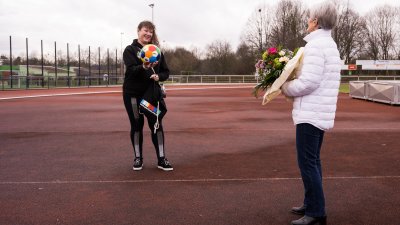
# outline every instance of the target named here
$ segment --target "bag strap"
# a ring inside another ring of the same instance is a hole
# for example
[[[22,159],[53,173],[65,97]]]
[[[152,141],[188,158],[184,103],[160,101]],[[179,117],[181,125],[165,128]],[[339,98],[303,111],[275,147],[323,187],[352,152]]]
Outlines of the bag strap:
[[[156,115],[156,119],[157,117],[156,122],[154,125],[154,134],[156,134],[157,130],[158,128],[159,130],[159,114],[157,111]],[[159,108],[159,101],[157,101],[157,110],[161,110]]]
[[[157,130],[159,127],[159,114],[157,111],[156,115],[156,123],[154,125],[154,134],[156,134]],[[153,89],[153,95],[155,92],[156,85],[160,85],[158,83],[158,81],[153,80],[154,84]],[[161,100],[157,100],[157,110],[158,112],[160,110],[159,105],[159,101]],[[154,72],[153,66],[151,69],[152,69],[154,73],[155,75],[155,70]]]
[[[158,128],[159,130],[159,114],[160,113],[156,112],[156,123],[154,125],[154,134],[156,134],[157,130]],[[153,93],[155,93],[155,85],[159,85],[158,81],[155,81],[154,79],[154,84],[153,89],[154,87]],[[138,50],[137,54],[139,54],[141,50],[139,47],[135,46],[134,47]],[[159,108],[159,100],[157,100],[157,111],[161,110]],[[153,67],[151,67],[152,70],[155,75],[156,73]]]

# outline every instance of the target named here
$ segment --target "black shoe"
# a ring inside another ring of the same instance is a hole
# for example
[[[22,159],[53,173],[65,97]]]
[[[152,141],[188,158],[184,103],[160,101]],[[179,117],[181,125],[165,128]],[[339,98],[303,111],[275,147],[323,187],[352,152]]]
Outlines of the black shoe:
[[[143,164],[143,160],[140,158],[135,158],[133,166],[133,170],[138,171],[138,170],[142,170]]]
[[[303,216],[303,217],[297,220],[292,221],[291,225],[315,225],[317,224],[322,225],[326,225],[327,223],[327,218],[326,216],[322,217],[315,217],[317,218],[307,216]]]
[[[291,213],[293,213],[299,215],[305,215],[305,209],[306,209],[305,205],[300,206],[302,207],[294,207],[291,209]]]
[[[169,162],[166,158],[161,158],[158,163],[158,168],[163,170],[166,171],[172,171],[173,169],[173,168]]]

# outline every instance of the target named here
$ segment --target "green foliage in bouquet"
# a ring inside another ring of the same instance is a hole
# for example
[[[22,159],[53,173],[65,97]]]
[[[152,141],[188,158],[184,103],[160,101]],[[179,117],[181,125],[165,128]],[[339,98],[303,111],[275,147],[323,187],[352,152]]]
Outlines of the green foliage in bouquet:
[[[277,48],[275,47],[270,48],[262,54],[262,58],[255,64],[256,70],[256,79],[261,82],[255,86],[253,92],[254,96],[258,97],[260,90],[266,91],[275,81],[281,74],[285,66],[289,60],[293,58],[296,53],[298,49],[296,48],[294,52],[287,49],[283,49],[282,46],[278,46]]]

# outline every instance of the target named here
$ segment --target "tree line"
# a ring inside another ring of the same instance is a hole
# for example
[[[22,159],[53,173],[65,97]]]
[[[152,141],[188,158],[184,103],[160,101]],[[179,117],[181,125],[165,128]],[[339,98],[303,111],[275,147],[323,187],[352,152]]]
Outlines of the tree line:
[[[334,39],[337,43],[341,58],[347,63],[355,63],[356,59],[372,60],[391,60],[400,59],[400,7],[394,7],[390,5],[379,5],[371,9],[364,15],[360,15],[350,3],[346,0],[332,0],[336,6],[338,11],[338,23],[332,34]],[[256,13],[255,11],[249,20],[245,30],[242,35],[242,40],[250,45],[254,49],[264,49],[270,46],[282,45],[290,49],[304,45],[303,37],[306,35],[305,31],[307,26],[306,22],[309,16],[309,12],[302,2],[294,0],[281,0],[274,6],[263,5]]]
[[[246,25],[241,32],[240,43],[235,50],[229,42],[222,40],[216,40],[209,44],[202,50],[195,48],[190,50],[183,47],[170,48],[161,46],[172,74],[218,74],[222,75],[227,74],[231,75],[238,74],[251,74],[255,72],[254,63],[261,57],[261,53],[268,48],[280,45],[291,50],[306,45],[303,39],[306,34],[306,29],[309,12],[306,6],[299,0],[280,0],[273,5],[264,4],[257,7],[249,18]],[[347,0],[332,0],[338,9],[338,23],[332,34],[334,39],[338,45],[340,55],[346,64],[353,63],[358,59],[371,60],[400,60],[400,7],[394,7],[390,5],[378,5],[364,15],[360,15]],[[83,65],[88,65],[88,52],[85,48],[82,52],[81,60]],[[65,53],[58,52],[57,57],[60,65],[66,65]],[[30,58],[30,65],[35,64],[41,58],[34,55]],[[98,61],[97,52],[93,51],[91,61],[95,65]],[[101,64],[106,64],[107,57],[103,50],[101,58]],[[25,62],[23,57],[16,57],[14,65]],[[76,54],[69,64],[77,64]],[[109,58],[111,64],[115,64],[114,55]],[[51,64],[51,59],[45,58],[45,64]],[[6,55],[1,57],[6,59]]]
[[[199,74],[251,74],[255,72],[254,65],[257,59],[261,57],[261,52],[270,47],[281,45],[291,50],[306,45],[303,39],[306,34],[307,20],[310,14],[307,8],[300,0],[281,0],[274,5],[261,5],[254,10],[241,34],[240,43],[235,51],[228,42],[221,40],[216,40],[205,47],[204,54],[199,54],[199,49],[189,50],[181,47],[164,50],[167,59],[173,74],[181,74],[190,71]],[[390,5],[378,5],[364,15],[360,15],[347,0],[333,0],[338,12],[338,24],[331,34],[338,45],[341,58],[346,64],[353,63],[358,59],[363,60],[400,60],[400,7],[394,7]]]

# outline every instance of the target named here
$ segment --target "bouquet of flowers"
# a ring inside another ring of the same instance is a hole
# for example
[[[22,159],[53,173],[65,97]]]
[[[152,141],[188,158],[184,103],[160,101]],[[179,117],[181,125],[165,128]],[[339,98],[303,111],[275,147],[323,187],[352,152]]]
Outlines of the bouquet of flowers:
[[[287,49],[283,49],[280,45],[279,47],[272,47],[270,48],[262,54],[262,58],[255,64],[256,70],[256,79],[261,81],[256,85],[253,92],[254,96],[258,97],[260,89],[264,91],[271,87],[271,86],[275,81],[281,74],[286,64],[291,60],[296,53]]]
[[[287,81],[295,78],[295,72],[297,68],[300,64],[302,60],[304,51],[304,47],[298,48],[293,52],[289,50],[280,47],[276,48],[269,48],[262,56],[262,60],[259,60],[256,65],[256,78],[262,81],[255,86],[253,93],[257,98],[260,90],[261,89],[265,91],[263,98],[262,105],[265,105],[281,93],[280,87]]]

